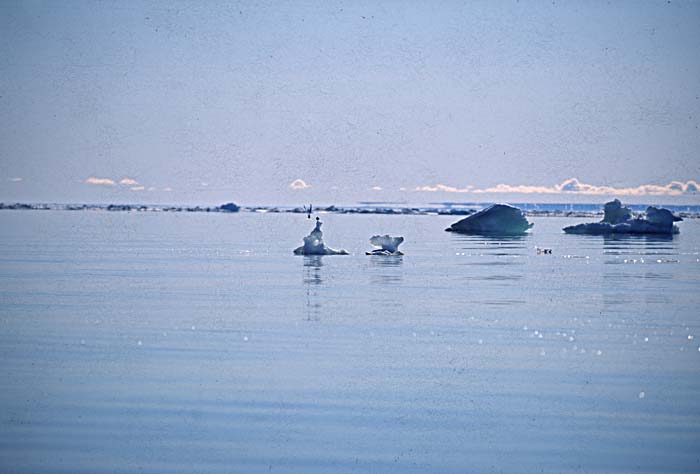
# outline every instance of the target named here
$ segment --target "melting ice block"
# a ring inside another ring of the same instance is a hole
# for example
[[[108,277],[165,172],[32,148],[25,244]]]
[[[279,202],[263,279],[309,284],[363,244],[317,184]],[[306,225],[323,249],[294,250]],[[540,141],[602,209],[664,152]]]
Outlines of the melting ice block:
[[[491,234],[512,235],[523,234],[534,225],[529,223],[520,209],[506,204],[494,204],[451,225],[446,231],[474,234]]]
[[[374,246],[378,248],[366,253],[366,255],[385,255],[389,256],[394,255],[403,255],[403,253],[397,249],[404,240],[403,236],[395,237],[387,235],[375,235],[370,238],[370,243]]]
[[[321,222],[317,217],[315,228],[311,231],[309,235],[303,238],[303,245],[294,250],[294,254],[299,255],[348,255],[348,252],[344,250],[336,250],[325,246],[325,245],[322,239]]]
[[[605,204],[603,220],[599,222],[578,224],[578,225],[565,227],[563,232],[575,234],[591,234],[595,235],[612,234],[675,234],[680,231],[674,222],[683,220],[666,209],[649,206],[644,214],[634,218],[630,209],[622,206],[618,199]]]

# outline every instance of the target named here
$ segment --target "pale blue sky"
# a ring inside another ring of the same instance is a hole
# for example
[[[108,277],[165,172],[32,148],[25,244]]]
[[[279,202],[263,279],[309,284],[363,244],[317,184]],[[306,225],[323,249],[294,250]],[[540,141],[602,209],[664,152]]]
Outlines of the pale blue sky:
[[[693,185],[637,189],[700,178],[700,1],[482,2],[353,1],[349,2],[198,2],[0,1],[0,200],[213,203],[231,200],[244,203],[352,202],[357,200],[474,201],[505,198],[514,201],[599,201],[617,189],[628,201],[699,202],[698,193],[679,196],[635,196],[642,192],[693,189]],[[493,194],[487,191],[500,184],[529,187],[500,189],[522,193]],[[560,186],[568,177],[596,187]],[[569,188],[602,195],[561,194]],[[290,189],[296,178],[311,187]]]

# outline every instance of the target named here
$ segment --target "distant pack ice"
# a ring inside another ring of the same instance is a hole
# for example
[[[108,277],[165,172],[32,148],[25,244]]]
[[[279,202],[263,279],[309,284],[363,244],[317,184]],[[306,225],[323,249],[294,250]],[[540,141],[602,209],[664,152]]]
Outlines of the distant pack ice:
[[[494,204],[453,224],[445,230],[455,232],[473,234],[487,234],[516,235],[523,234],[534,225],[529,223],[520,209],[506,204]]]
[[[321,221],[317,218],[315,228],[311,231],[309,235],[303,238],[303,245],[294,250],[294,254],[299,255],[348,255],[348,252],[344,250],[336,250],[325,246],[322,237],[321,225],[322,225]]]
[[[675,215],[667,209],[649,206],[644,214],[635,217],[630,209],[622,205],[620,200],[616,199],[604,205],[604,216],[601,222],[584,223],[563,228],[565,233],[602,235],[607,234],[675,234],[680,231],[674,222],[682,221],[682,218]]]
[[[396,255],[404,255],[401,251],[398,250],[399,245],[405,240],[402,236],[394,237],[387,235],[374,235],[369,240],[372,245],[378,248],[366,253],[368,255],[385,255],[389,256]]]

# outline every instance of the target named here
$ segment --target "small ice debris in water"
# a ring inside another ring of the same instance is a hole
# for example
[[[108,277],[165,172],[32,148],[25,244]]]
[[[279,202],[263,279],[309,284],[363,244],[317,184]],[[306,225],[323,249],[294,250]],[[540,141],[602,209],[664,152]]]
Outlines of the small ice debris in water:
[[[602,351],[601,350],[597,350],[596,354],[599,356],[602,355]]]
[[[528,330],[528,326],[526,324],[524,327],[523,325],[523,330],[527,331]]]
[[[142,342],[140,339],[138,342],[137,340],[137,345],[140,346],[142,346]]]
[[[192,331],[196,330],[196,328],[193,324],[193,326],[191,326],[191,330],[194,330]]]
[[[344,250],[336,250],[325,246],[325,245],[322,239],[322,234],[321,227],[322,223],[318,217],[316,217],[316,221],[315,228],[311,231],[309,235],[303,238],[303,245],[294,250],[294,255],[348,255],[348,252]]]
[[[640,399],[644,399],[646,395],[644,391],[640,391],[638,395],[639,400]]]
[[[244,336],[243,339],[244,342],[247,342],[249,340],[248,336]]]
[[[478,342],[479,345],[482,345],[483,343],[483,339],[479,339]]]
[[[532,227],[533,224],[529,223],[520,209],[506,204],[494,204],[463,219],[451,225],[446,231],[473,234],[491,234],[514,235],[523,234]]]
[[[572,336],[569,336],[568,340],[571,342],[572,342],[576,339]]]
[[[644,342],[648,342],[649,341],[649,337],[645,337],[644,340]]]
[[[388,235],[374,235],[369,240],[372,245],[378,248],[365,253],[367,255],[399,256],[404,254],[398,250],[399,245],[404,241],[404,237],[399,236],[397,237],[393,237],[387,234]]]
[[[687,336],[688,340],[693,340],[694,338],[694,336],[693,335],[689,335]]]
[[[544,349],[543,348],[540,352],[540,356],[545,356],[546,354],[546,353]]]

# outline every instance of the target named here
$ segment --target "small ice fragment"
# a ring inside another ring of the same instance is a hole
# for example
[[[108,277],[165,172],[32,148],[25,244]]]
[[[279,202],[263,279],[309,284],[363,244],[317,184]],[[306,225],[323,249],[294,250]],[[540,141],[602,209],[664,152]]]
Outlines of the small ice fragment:
[[[523,330],[527,331],[528,330],[528,326],[526,324],[524,327],[523,325]]]
[[[694,338],[694,336],[693,335],[689,335],[687,336],[688,340],[693,340]]]
[[[404,241],[404,237],[393,237],[387,234],[388,235],[374,235],[369,240],[372,245],[379,248],[366,253],[366,255],[378,255],[397,256],[404,254],[398,250],[399,245]]]
[[[479,339],[478,342],[479,345],[482,345],[483,343],[483,339]]]
[[[649,341],[649,337],[645,337],[644,340],[644,342],[648,342]]]
[[[325,246],[323,241],[321,227],[322,223],[317,216],[315,228],[311,231],[309,235],[303,238],[303,245],[294,250],[294,255],[348,255],[348,252],[344,250],[336,250]]]
[[[544,349],[543,348],[540,352],[540,356],[545,356],[546,354],[546,353]]]
[[[543,334],[539,333],[541,334],[538,334],[538,338],[542,339],[543,338]]]
[[[639,391],[638,398],[641,399],[645,398],[646,395],[644,391],[641,391],[640,393]]]
[[[193,326],[191,326],[191,328],[193,331],[197,329],[196,328],[193,324]]]
[[[573,342],[575,340],[573,336],[569,336],[568,340],[571,342]]]
[[[243,339],[244,342],[247,342],[248,341],[248,337],[246,336],[244,336]]]
[[[597,350],[596,354],[599,356],[602,355],[602,351],[601,350]]]
[[[140,339],[138,342],[137,340],[137,345],[140,346],[142,346],[142,342]]]

